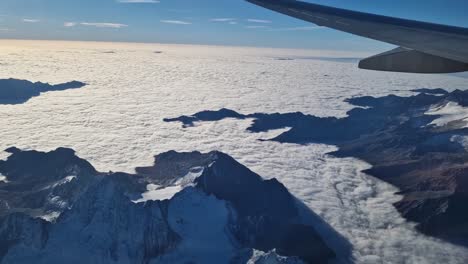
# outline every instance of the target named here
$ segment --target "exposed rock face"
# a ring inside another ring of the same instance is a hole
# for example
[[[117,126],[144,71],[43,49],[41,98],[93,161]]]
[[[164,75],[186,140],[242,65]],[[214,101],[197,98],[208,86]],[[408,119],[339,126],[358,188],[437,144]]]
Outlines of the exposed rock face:
[[[259,113],[244,115],[228,109],[217,111],[204,111],[193,115],[165,120],[169,122],[180,121],[186,126],[194,125],[194,122],[221,120],[225,118],[236,118],[240,119],[253,118],[254,122],[248,130],[254,132],[262,132],[274,129],[290,127],[288,131],[271,140],[280,142],[304,144],[311,143],[325,143],[337,145],[339,150],[331,154],[341,157],[355,157],[370,163],[374,167],[366,172],[400,188],[405,198],[394,205],[405,218],[419,223],[418,229],[426,234],[445,239],[457,243],[468,245],[468,211],[464,205],[468,202],[468,155],[467,151],[468,123],[468,100],[468,92],[458,90],[450,93],[441,89],[418,89],[419,94],[409,97],[400,97],[391,95],[379,98],[367,97],[352,98],[346,101],[360,107],[349,111],[347,118],[321,118],[300,113],[272,114]]]
[[[62,212],[70,207],[88,187],[90,183],[101,175],[86,161],[75,156],[73,150],[61,148],[51,152],[47,153],[32,151],[21,151],[15,148],[11,148],[6,151],[12,153],[11,157],[6,161],[0,161],[0,173],[7,178],[7,182],[0,182],[0,200],[3,206],[0,206],[0,217],[16,212],[25,214],[35,217],[43,216],[52,220],[58,216]]]
[[[180,153],[173,151],[168,152],[155,156],[154,166],[136,168],[137,174],[142,176],[149,182],[164,186],[175,184],[180,179],[186,176],[189,172],[194,170],[196,171],[206,167],[213,162],[215,158],[215,154],[203,154],[199,152],[185,153]]]
[[[70,89],[75,89],[80,88],[87,85],[81,82],[75,81],[56,85],[52,85],[45,83],[38,82],[34,83],[25,80],[9,79],[2,79],[0,82],[0,104],[21,104],[26,102],[33,97],[39,96],[42,93],[50,91],[60,91]]]
[[[3,259],[9,252],[9,250],[19,245],[23,247],[28,247],[32,251],[40,250],[46,245],[48,238],[48,223],[44,220],[32,218],[24,214],[18,213],[14,213],[7,216],[0,220],[0,261],[4,262]]]
[[[312,226],[303,223],[296,200],[281,183],[275,180],[266,181],[225,154],[217,152],[203,154],[198,152],[188,153],[168,152],[155,157],[155,166],[137,169],[138,174],[134,175],[122,173],[99,173],[87,162],[75,156],[73,150],[61,148],[48,153],[24,151],[11,147],[9,160],[0,162],[0,173],[6,177],[6,182],[0,183],[1,201],[7,205],[1,209],[0,222],[0,263],[188,263],[247,263],[255,250],[267,251],[277,249],[276,260],[287,260],[279,255],[297,257],[292,259],[316,263],[325,263],[335,255],[323,241]],[[138,201],[149,185],[157,186],[156,193],[178,184],[182,187],[171,199]],[[56,201],[60,201],[61,206],[56,206]]]
[[[46,230],[41,243],[37,242],[33,244],[20,235],[20,240],[8,249],[2,263],[108,263],[112,262],[119,263],[147,263],[152,259],[174,249],[181,238],[169,227],[166,217],[167,213],[167,205],[161,202],[149,202],[145,204],[133,204],[123,192],[125,182],[120,182],[119,176],[109,175],[91,187],[76,202],[71,210],[65,211],[56,223],[43,224]],[[19,226],[23,229],[30,229],[31,223],[24,222]]]

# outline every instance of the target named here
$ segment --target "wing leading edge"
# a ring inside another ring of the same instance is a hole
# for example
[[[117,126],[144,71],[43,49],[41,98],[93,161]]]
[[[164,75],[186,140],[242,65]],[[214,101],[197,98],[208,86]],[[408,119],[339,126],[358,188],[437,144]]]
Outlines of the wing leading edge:
[[[292,0],[247,0],[247,1],[265,8],[322,26],[331,28],[364,37],[393,44],[401,47],[396,49],[361,61],[360,67],[365,69],[402,72],[429,73],[444,73],[468,71],[468,28],[464,28],[416,21],[389,17],[324,6],[315,4]]]

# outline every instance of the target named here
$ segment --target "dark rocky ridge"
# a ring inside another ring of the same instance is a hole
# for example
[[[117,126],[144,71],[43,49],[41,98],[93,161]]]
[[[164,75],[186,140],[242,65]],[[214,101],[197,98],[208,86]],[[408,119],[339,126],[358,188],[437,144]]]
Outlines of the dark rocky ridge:
[[[92,181],[101,176],[88,162],[75,156],[73,150],[61,148],[48,153],[33,151],[22,151],[15,148],[11,148],[6,151],[12,153],[7,161],[0,160],[0,173],[7,177],[8,183],[0,182],[0,217],[14,213],[23,213],[33,217],[50,214],[56,212],[60,212],[66,209],[74,203]]]
[[[0,104],[21,104],[26,102],[33,97],[39,96],[42,93],[52,91],[61,91],[71,89],[75,89],[80,88],[86,85],[85,83],[74,81],[66,83],[55,85],[51,85],[47,83],[43,83],[39,82],[33,83],[29,81],[24,80],[12,79],[2,79],[0,82]]]
[[[450,93],[440,89],[418,89],[419,94],[408,97],[401,97],[393,95],[377,98],[367,96],[348,99],[349,103],[360,107],[350,110],[347,118],[321,118],[300,113],[271,114],[257,113],[244,115],[228,109],[222,109],[218,111],[203,111],[190,116],[182,116],[178,118],[165,119],[166,122],[181,122],[185,127],[193,126],[195,122],[216,121],[226,118],[246,119],[251,117],[254,121],[247,131],[254,132],[263,132],[274,129],[287,128],[291,129],[270,140],[285,143],[307,144],[312,143],[326,143],[338,146],[339,150],[331,154],[340,157],[355,157],[370,163],[373,167],[367,173],[399,187],[404,196],[403,200],[394,205],[406,219],[419,223],[417,227],[423,233],[463,245],[468,245],[468,211],[464,205],[468,202],[468,153],[464,146],[451,139],[455,136],[468,136],[468,130],[463,122],[453,122],[443,127],[437,127],[429,124],[439,117],[425,114],[433,105],[444,105],[450,102],[455,102],[464,107],[468,106],[468,92],[457,90]]]
[[[94,263],[97,257],[121,263],[149,263],[176,249],[184,238],[172,229],[169,219],[169,208],[174,199],[137,203],[131,202],[139,199],[149,183],[170,186],[189,173],[194,171],[202,173],[191,187],[207,196],[214,195],[232,211],[227,228],[236,242],[236,248],[250,256],[254,248],[266,252],[276,249],[279,254],[286,256],[296,256],[309,263],[325,263],[334,257],[334,253],[325,243],[312,225],[301,222],[300,214],[313,212],[299,211],[304,209],[282,184],[275,180],[266,181],[227,155],[219,152],[204,154],[198,152],[188,153],[169,152],[156,156],[154,166],[136,169],[137,174],[113,173],[99,173],[86,161],[76,156],[73,150],[61,148],[47,153],[9,148],[11,155],[6,161],[0,161],[0,173],[6,177],[7,182],[0,182],[0,202],[5,206],[0,206],[0,263]],[[51,223],[36,217],[56,212],[57,216]]]

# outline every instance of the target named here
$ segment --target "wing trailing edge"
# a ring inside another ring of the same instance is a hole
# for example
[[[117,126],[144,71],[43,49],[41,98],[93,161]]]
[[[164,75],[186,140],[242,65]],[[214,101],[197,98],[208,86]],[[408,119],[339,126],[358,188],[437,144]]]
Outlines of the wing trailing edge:
[[[247,0],[247,1],[262,7],[321,26],[388,43],[401,47],[391,51],[371,57],[362,61],[360,67],[364,69],[401,72],[426,73],[446,73],[468,71],[468,28],[457,27],[378,15],[342,9],[293,0]]]
[[[461,62],[436,56],[400,47],[390,51],[380,54],[371,57],[360,61],[358,68],[370,70],[397,72],[434,74],[435,73],[451,73],[468,71],[468,64]]]

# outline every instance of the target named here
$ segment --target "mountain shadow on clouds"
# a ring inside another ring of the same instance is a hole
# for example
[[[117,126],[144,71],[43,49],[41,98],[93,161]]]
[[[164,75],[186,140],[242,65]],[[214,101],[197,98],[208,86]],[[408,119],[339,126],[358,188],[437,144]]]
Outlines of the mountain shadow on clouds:
[[[445,95],[449,94],[449,92],[441,88],[432,89],[426,88],[421,88],[419,89],[415,89],[411,90],[412,92],[421,93],[425,93],[433,95]]]
[[[87,84],[77,81],[73,81],[56,85],[51,85],[47,83],[37,82],[34,83],[26,80],[12,79],[0,79],[0,105],[3,104],[11,105],[18,104],[22,104],[28,101],[33,97],[40,96],[40,94],[51,91],[61,91],[71,89],[76,89],[81,88]]]
[[[416,95],[407,97],[391,95],[377,98],[368,96],[347,99],[346,101],[356,107],[348,112],[345,118],[328,117],[322,118],[297,112],[267,114],[263,113],[241,114],[229,109],[222,109],[218,111],[204,111],[188,116],[184,116],[163,120],[167,122],[181,122],[184,127],[193,126],[196,122],[217,121],[227,118],[244,119],[253,119],[253,123],[247,130],[251,132],[264,132],[275,129],[290,128],[289,130],[270,140],[282,143],[292,143],[301,144],[320,143],[336,145],[340,150],[330,154],[340,157],[354,157],[365,161],[374,166],[366,173],[399,187],[404,199],[394,205],[406,219],[418,223],[417,229],[423,233],[465,246],[468,246],[468,211],[465,206],[468,202],[468,181],[466,175],[468,168],[468,139],[467,116],[452,115],[453,120],[441,125],[434,123],[441,115],[427,115],[428,111],[436,109],[453,109],[454,105],[458,107],[468,107],[468,91],[457,90],[450,92],[440,89],[418,89]],[[452,110],[444,110],[450,115]],[[457,108],[456,113],[462,111]]]

